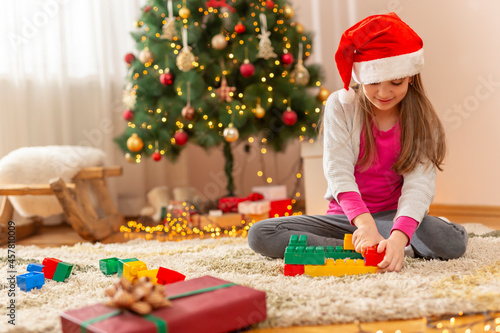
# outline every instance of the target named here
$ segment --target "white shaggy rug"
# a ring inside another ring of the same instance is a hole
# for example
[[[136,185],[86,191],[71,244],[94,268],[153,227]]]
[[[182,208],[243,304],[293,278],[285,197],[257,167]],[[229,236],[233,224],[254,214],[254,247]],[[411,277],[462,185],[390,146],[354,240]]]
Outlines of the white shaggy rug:
[[[267,259],[255,253],[248,247],[246,238],[230,238],[168,242],[136,240],[121,244],[96,244],[84,243],[69,247],[51,248],[40,248],[33,246],[16,246],[16,269],[19,274],[24,273],[28,263],[41,261],[46,257],[53,257],[75,264],[72,274],[65,284],[47,280],[42,289],[25,293],[16,288],[16,327],[7,323],[6,311],[8,266],[5,249],[1,249],[0,266],[0,280],[3,287],[0,293],[0,332],[60,332],[60,312],[104,301],[103,291],[116,277],[106,277],[99,270],[99,259],[110,257],[128,258],[135,257],[147,264],[150,269],[161,266],[176,270],[186,275],[188,279],[205,275],[209,275],[265,291],[267,295],[268,319],[255,327],[259,328],[333,324],[358,321],[363,322],[415,318],[438,315],[494,310],[500,311],[500,234],[477,224],[469,224],[465,227],[472,232],[466,254],[460,259],[447,261],[427,260],[406,258],[404,270],[399,273],[391,273],[357,276],[312,278],[307,276],[287,277],[283,275],[283,261]]]

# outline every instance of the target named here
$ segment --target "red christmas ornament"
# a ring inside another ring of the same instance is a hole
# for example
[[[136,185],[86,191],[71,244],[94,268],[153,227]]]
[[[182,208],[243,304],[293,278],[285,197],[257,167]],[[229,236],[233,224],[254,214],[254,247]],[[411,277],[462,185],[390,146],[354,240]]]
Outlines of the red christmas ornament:
[[[129,53],[125,55],[124,59],[127,64],[130,64],[136,60],[136,58],[134,54],[130,53]]]
[[[282,60],[281,58],[283,64],[288,65],[292,64],[295,60],[292,54],[288,53],[284,53],[282,56]]]
[[[294,111],[289,108],[284,112],[282,116],[282,119],[286,126],[291,126],[295,124],[297,120],[297,115]]]
[[[176,144],[181,146],[187,143],[189,137],[187,133],[182,130],[179,130],[174,134],[174,138],[176,142]]]
[[[275,5],[274,1],[271,0],[267,0],[266,3],[267,8],[269,9],[273,9]]]
[[[245,32],[245,30],[246,30],[244,25],[240,22],[235,26],[235,28],[234,29],[236,33],[241,34]]]
[[[162,155],[158,152],[154,152],[152,155],[152,159],[155,161],[160,161],[162,157]]]
[[[153,8],[149,5],[147,6],[143,9],[144,14],[145,13],[149,12],[149,11]]]
[[[240,72],[243,76],[247,78],[253,76],[255,73],[255,69],[254,65],[250,63],[248,59],[246,59],[244,63],[240,67]]]
[[[123,113],[123,118],[127,121],[132,121],[134,117],[134,112],[131,110],[125,110]]]
[[[160,75],[160,81],[163,85],[168,86],[172,84],[173,84],[174,79],[174,75],[172,73],[168,72],[167,72]]]

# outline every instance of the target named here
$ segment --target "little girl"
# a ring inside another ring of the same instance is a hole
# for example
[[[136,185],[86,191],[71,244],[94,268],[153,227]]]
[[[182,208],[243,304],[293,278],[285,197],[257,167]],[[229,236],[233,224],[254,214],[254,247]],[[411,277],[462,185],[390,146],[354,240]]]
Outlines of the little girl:
[[[468,236],[464,227],[427,214],[435,192],[436,169],[440,170],[445,154],[445,140],[443,127],[432,105],[425,94],[420,75],[423,64],[423,43],[420,37],[394,13],[367,17],[347,30],[342,36],[335,58],[345,88],[334,93],[328,98],[323,115],[323,167],[328,186],[325,198],[331,202],[326,215],[281,217],[264,220],[251,227],[248,236],[249,245],[254,251],[273,258],[282,258],[291,235],[308,235],[308,246],[342,246],[345,233],[352,233],[356,251],[362,253],[369,247],[378,244],[378,252],[386,251],[384,259],[379,265],[380,271],[401,271],[405,255],[427,258],[450,259],[459,257],[465,253]],[[351,74],[360,87],[356,89],[350,88]]]

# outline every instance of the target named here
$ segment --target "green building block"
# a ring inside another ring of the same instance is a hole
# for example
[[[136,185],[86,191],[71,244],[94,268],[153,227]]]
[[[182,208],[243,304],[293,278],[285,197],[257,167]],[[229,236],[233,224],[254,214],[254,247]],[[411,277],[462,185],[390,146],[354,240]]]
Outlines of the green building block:
[[[344,250],[342,246],[332,247],[334,246],[327,246],[326,249],[325,253],[325,257],[328,259],[361,259],[363,258],[361,254],[356,252],[352,250]]]
[[[56,270],[53,275],[52,280],[59,282],[64,282],[66,278],[70,276],[73,266],[74,265],[66,262],[59,262],[57,265]]]
[[[123,263],[126,262],[140,261],[136,258],[130,258],[126,259],[119,259],[118,261],[117,268],[118,277],[122,277],[123,275]]]
[[[284,258],[285,264],[315,265],[325,265],[325,248],[321,246],[317,247],[311,246],[306,247],[302,246],[295,247],[293,246],[288,246],[285,251],[285,255]]]
[[[118,261],[119,259],[115,257],[110,257],[112,258],[108,258],[99,260],[99,267],[102,273],[106,275],[110,275],[115,274],[118,272]]]

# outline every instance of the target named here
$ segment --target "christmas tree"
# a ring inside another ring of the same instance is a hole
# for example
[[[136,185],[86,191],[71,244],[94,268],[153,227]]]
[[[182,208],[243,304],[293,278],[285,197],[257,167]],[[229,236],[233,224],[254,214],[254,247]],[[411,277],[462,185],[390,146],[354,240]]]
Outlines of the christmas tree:
[[[137,44],[138,58],[131,52],[124,58],[129,68],[123,99],[126,109],[123,116],[128,125],[124,133],[115,139],[129,161],[137,163],[144,157],[150,156],[157,161],[165,157],[173,162],[188,142],[206,148],[222,145],[226,161],[225,172],[228,180],[227,189],[232,196],[234,188],[232,176],[233,158],[230,143],[240,140],[248,140],[281,152],[289,140],[313,138],[317,135],[316,127],[322,105],[328,94],[326,89],[317,90],[320,85],[320,67],[316,65],[305,65],[304,61],[312,52],[312,38],[300,23],[294,21],[294,10],[286,0],[208,0],[150,0],[136,23],[137,29],[131,33]]]

